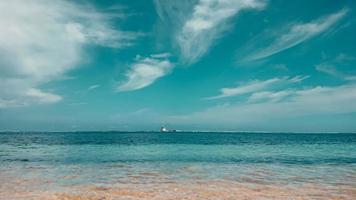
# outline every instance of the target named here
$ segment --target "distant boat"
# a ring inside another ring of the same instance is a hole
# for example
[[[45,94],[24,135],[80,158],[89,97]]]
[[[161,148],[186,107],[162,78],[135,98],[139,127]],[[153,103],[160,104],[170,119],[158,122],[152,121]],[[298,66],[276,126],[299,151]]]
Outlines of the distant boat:
[[[162,126],[160,129],[160,132],[164,133],[162,132],[168,132],[170,131],[166,128]]]
[[[175,130],[170,130],[165,127],[162,126],[160,129],[161,134],[162,133],[175,132],[177,131]]]

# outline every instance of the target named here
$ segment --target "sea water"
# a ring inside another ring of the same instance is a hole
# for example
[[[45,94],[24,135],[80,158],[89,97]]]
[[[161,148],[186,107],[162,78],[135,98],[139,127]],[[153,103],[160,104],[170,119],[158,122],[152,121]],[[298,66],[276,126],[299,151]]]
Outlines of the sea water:
[[[356,186],[356,134],[261,133],[177,132],[173,133],[141,132],[67,132],[59,133],[35,132],[12,133],[0,133],[0,187],[10,180],[48,180],[37,184],[28,184],[34,187],[39,187],[43,190],[59,190],[69,186],[94,184],[101,186],[124,184],[134,184],[171,183],[176,181],[193,180],[207,181],[212,180],[226,180],[246,184],[280,185],[294,187],[305,184],[316,184],[325,188],[346,185],[351,187]]]

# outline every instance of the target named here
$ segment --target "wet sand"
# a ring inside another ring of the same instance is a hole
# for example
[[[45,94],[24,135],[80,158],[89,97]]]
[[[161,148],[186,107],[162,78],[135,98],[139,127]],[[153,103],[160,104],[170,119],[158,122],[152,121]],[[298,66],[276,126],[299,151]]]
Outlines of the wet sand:
[[[69,185],[58,187],[57,183],[53,181],[33,179],[13,180],[6,179],[0,186],[0,200],[22,199],[33,200],[122,200],[130,200],[135,199],[150,200],[174,200],[178,199],[197,200],[203,200],[210,199],[214,200],[225,199],[229,200],[256,199],[321,199],[348,200],[355,199],[356,195],[356,189],[355,185],[326,186],[313,183],[308,183],[297,186],[279,185],[270,185],[254,182],[240,182],[228,180],[187,180],[167,182],[147,183],[145,184],[139,183],[117,183],[100,185],[82,184]]]

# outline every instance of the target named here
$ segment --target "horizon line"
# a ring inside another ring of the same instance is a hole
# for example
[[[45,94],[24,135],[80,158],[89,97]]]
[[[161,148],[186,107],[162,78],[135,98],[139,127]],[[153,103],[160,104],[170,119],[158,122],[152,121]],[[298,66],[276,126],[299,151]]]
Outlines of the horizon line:
[[[175,131],[165,132],[165,134],[178,133],[248,133],[267,133],[274,134],[278,133],[289,134],[356,134],[356,132],[349,132],[327,131],[324,132],[320,131],[250,131],[224,130],[218,131],[220,130],[173,130]],[[27,131],[19,130],[0,130],[0,133],[95,133],[93,132],[104,133],[114,132],[119,133],[141,133],[139,132],[146,133],[160,133],[160,131],[158,130],[81,130],[63,131],[33,130],[25,130]]]

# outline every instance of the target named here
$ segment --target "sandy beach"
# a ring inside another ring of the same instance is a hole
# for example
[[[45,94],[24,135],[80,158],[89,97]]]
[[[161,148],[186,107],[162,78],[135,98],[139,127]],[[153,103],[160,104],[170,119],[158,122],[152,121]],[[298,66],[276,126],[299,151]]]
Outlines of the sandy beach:
[[[198,200],[214,199],[215,200],[224,199],[228,200],[251,199],[278,199],[282,200],[287,199],[318,199],[351,200],[355,198],[356,194],[356,185],[328,186],[310,183],[304,184],[297,187],[293,187],[280,185],[269,185],[248,181],[243,183],[235,181],[223,180],[212,180],[208,181],[204,180],[189,180],[169,182],[163,182],[140,184],[140,177],[135,177],[137,183],[116,183],[101,185],[88,184],[57,187],[59,186],[52,180],[28,179],[11,179],[3,180],[0,186],[0,200],[22,199],[33,200],[115,200],[131,200],[135,199],[150,200],[173,200],[177,199]]]

